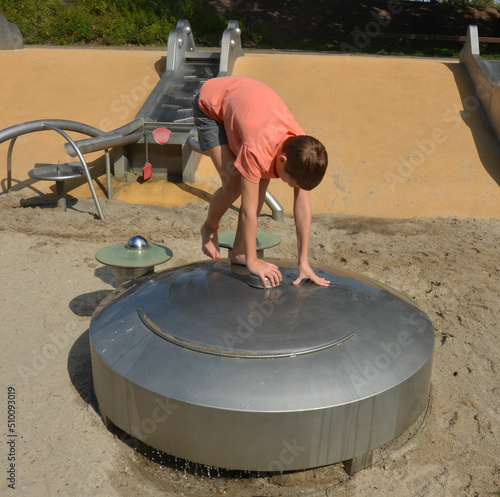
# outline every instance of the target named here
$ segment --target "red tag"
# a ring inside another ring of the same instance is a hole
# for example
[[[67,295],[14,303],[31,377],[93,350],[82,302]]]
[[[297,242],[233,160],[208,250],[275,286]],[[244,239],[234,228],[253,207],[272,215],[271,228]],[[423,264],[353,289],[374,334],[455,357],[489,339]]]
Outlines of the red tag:
[[[147,162],[143,168],[143,178],[144,180],[148,180],[152,175],[152,164],[148,162]]]
[[[162,145],[166,144],[169,140],[172,132],[164,127],[159,127],[152,131],[153,140],[154,139],[157,144]]]

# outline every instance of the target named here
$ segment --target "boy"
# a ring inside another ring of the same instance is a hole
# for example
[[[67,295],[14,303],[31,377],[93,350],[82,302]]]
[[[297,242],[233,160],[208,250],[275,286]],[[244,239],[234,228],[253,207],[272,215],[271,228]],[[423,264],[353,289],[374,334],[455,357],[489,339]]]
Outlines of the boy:
[[[293,283],[298,285],[302,279],[309,278],[319,286],[328,286],[328,281],[315,275],[308,262],[308,253],[311,218],[309,191],[320,183],[326,170],[328,159],[324,146],[316,139],[305,134],[279,96],[269,86],[249,78],[232,76],[211,79],[204,83],[193,103],[193,112],[200,148],[209,154],[222,180],[222,185],[214,194],[210,202],[207,218],[201,229],[202,241],[202,251],[212,259],[221,258],[217,235],[220,219],[241,194],[241,204],[235,240],[231,255],[231,262],[246,265],[250,272],[260,277],[263,282],[268,278],[273,287],[280,283],[282,276],[277,266],[257,258],[256,245],[257,219],[265,199],[265,193],[271,178],[280,178],[294,189],[294,213],[297,236],[299,276]]]

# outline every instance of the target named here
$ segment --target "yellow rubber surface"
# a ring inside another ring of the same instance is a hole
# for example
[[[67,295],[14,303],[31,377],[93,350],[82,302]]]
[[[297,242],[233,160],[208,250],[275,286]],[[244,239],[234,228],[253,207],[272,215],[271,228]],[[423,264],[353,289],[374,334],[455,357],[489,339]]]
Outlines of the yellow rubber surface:
[[[473,97],[469,83],[459,62],[454,60],[308,54],[248,53],[237,61],[233,74],[253,77],[270,85],[282,96],[306,132],[322,140],[329,152],[330,166],[323,183],[311,193],[312,213],[338,213],[395,218],[450,216],[500,218],[500,157],[497,145]],[[108,131],[131,121],[157,82],[164,69],[166,51],[47,48],[26,48],[22,50],[0,52],[2,75],[0,79],[0,129],[31,120],[52,118],[76,120]],[[160,180],[138,181],[113,181],[114,197],[128,202],[174,206],[193,201],[206,202],[218,185],[218,177],[208,158],[203,157],[193,184],[175,184]],[[35,182],[27,176],[35,162],[65,162],[74,160],[65,153],[63,138],[51,130],[18,137],[13,154],[13,184],[16,189],[27,189],[27,195],[55,192],[52,182]],[[85,156],[92,169],[98,196],[105,196],[104,160],[102,152]],[[270,189],[289,214],[292,210],[292,190],[280,180],[272,180]],[[73,181],[66,187],[70,196],[89,197],[90,191],[85,181]],[[0,145],[0,173],[2,192],[6,189],[7,142]],[[77,140],[84,136],[69,133]]]

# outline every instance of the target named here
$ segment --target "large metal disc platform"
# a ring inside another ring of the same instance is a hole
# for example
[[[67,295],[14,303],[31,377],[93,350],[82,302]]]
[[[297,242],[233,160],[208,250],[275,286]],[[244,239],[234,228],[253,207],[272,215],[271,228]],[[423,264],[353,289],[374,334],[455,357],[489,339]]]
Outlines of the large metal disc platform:
[[[329,287],[320,287],[306,281],[298,286],[291,285],[297,276],[296,261],[274,260],[284,276],[280,287],[260,289],[249,286],[246,268],[220,260],[203,262],[163,271],[129,283],[101,303],[90,323],[90,334],[94,387],[103,417],[138,439],[169,454],[198,463],[225,468],[258,471],[278,471],[310,468],[342,461],[368,460],[372,450],[402,433],[415,422],[428,404],[434,335],[430,320],[413,302],[384,285],[350,272],[315,267],[317,274],[332,281]]]

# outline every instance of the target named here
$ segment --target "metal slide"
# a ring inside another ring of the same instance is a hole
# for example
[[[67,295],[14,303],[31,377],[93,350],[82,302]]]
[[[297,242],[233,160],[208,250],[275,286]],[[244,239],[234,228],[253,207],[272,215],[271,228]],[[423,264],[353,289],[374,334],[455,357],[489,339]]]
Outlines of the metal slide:
[[[178,21],[176,28],[169,33],[165,72],[132,122],[128,124],[128,132],[124,133],[122,128],[107,133],[102,136],[78,141],[77,145],[83,153],[87,153],[113,147],[114,175],[120,179],[128,169],[141,174],[146,160],[146,152],[151,163],[153,178],[172,178],[186,182],[192,182],[200,158],[199,154],[194,154],[190,142],[194,143],[195,133],[191,103],[204,82],[211,78],[231,74],[236,59],[244,54],[241,43],[241,31],[237,21],[230,21],[222,37],[220,50],[200,50],[196,48],[190,24],[186,19]],[[151,133],[159,127],[167,129],[172,133],[167,144],[157,144]],[[68,153],[74,156],[74,151],[67,146]]]

